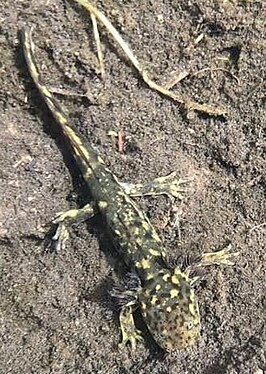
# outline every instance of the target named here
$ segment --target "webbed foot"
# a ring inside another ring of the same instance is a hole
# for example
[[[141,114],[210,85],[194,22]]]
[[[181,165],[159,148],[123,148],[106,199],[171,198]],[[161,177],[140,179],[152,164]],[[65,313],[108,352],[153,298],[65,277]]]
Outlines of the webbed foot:
[[[136,345],[138,341],[143,341],[143,338],[141,334],[141,331],[136,328],[133,316],[133,313],[132,306],[127,306],[122,308],[120,312],[119,319],[122,336],[122,340],[119,346],[124,346],[128,343],[130,343],[132,350],[136,350]]]

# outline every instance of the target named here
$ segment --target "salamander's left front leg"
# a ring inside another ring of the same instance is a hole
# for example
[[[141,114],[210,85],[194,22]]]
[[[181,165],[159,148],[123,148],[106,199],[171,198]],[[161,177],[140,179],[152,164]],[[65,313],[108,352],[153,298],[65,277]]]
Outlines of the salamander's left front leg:
[[[94,215],[94,207],[90,204],[86,204],[83,208],[79,209],[72,209],[65,212],[59,213],[57,217],[53,220],[53,224],[56,224],[57,226],[56,232],[52,238],[54,247],[56,251],[58,251],[65,248],[65,244],[69,237],[68,226],[74,223],[78,223],[86,220],[90,218]]]
[[[163,177],[159,177],[150,182],[143,184],[121,183],[122,186],[127,194],[133,197],[142,196],[147,196],[166,195],[169,197],[173,197],[178,199],[182,199],[185,191],[184,185],[190,181],[183,179],[178,179],[175,172],[172,173]]]
[[[129,342],[131,344],[132,350],[135,350],[137,342],[138,341],[143,341],[143,338],[141,334],[141,331],[136,328],[133,316],[133,309],[132,305],[128,305],[123,307],[122,308],[119,315],[119,319],[122,336],[122,340],[120,344],[121,345],[125,345]]]

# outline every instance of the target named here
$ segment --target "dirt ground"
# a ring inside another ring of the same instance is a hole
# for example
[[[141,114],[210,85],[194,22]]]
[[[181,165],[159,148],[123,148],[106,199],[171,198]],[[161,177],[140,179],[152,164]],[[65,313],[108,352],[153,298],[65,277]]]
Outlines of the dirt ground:
[[[0,240],[1,302],[0,373],[196,373],[203,374],[222,373],[261,374],[266,371],[265,348],[265,244],[266,240],[265,107],[265,28],[266,10],[264,1],[210,0],[203,2],[181,0],[133,1],[100,0],[97,5],[110,19],[156,81],[166,84],[172,76],[186,71],[190,74],[174,87],[172,91],[186,95],[197,102],[226,107],[226,116],[215,117],[196,112],[187,112],[183,106],[165,98],[148,88],[104,29],[100,27],[106,73],[105,83],[100,77],[90,18],[71,1],[61,0],[2,1],[0,33],[1,47],[0,101],[1,111],[1,181]],[[138,200],[163,238],[171,258],[219,249],[229,242],[240,254],[234,267],[209,269],[205,279],[197,288],[202,319],[201,339],[193,348],[164,355],[148,340],[133,352],[127,347],[118,349],[119,335],[117,313],[108,303],[107,289],[113,276],[113,258],[107,243],[101,244],[101,231],[96,222],[74,226],[66,249],[58,254],[46,252],[44,243],[49,224],[57,212],[84,204],[82,181],[71,158],[64,150],[64,144],[27,71],[21,48],[19,32],[24,25],[33,26],[37,58],[44,80],[66,108],[74,124],[96,147],[119,178],[125,181],[145,181],[175,171],[183,178],[193,178],[182,202],[175,202],[174,210],[166,197]],[[127,135],[123,154],[117,151],[115,141],[107,132],[122,130]]]

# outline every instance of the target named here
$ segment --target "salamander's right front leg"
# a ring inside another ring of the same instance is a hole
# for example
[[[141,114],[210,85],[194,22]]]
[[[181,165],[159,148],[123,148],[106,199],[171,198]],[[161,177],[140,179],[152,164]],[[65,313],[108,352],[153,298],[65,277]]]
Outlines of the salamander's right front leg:
[[[57,226],[56,232],[52,238],[54,247],[56,251],[58,251],[65,248],[65,243],[69,237],[68,226],[72,225],[73,223],[77,223],[82,222],[90,218],[94,215],[95,211],[94,207],[90,204],[86,204],[83,208],[79,209],[72,209],[65,212],[60,212],[57,216],[53,221],[53,224],[56,224]]]
[[[177,173],[173,172],[166,176],[156,178],[152,181],[145,183],[147,184],[136,183],[138,184],[128,183],[121,183],[121,185],[124,189],[126,193],[132,197],[143,196],[152,196],[165,195],[171,198],[178,199],[182,199],[185,191],[185,185],[191,180],[187,179],[181,179],[177,178],[176,174]]]

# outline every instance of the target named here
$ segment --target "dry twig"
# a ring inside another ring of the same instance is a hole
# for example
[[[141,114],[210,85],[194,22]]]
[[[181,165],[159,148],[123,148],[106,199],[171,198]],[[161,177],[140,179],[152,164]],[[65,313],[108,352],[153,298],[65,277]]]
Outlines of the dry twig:
[[[123,153],[124,151],[125,138],[125,134],[124,134],[123,130],[119,130],[118,132],[117,139],[117,145],[118,151],[119,153]]]
[[[169,90],[169,89],[173,88],[176,84],[180,82],[187,77],[190,73],[187,71],[183,71],[178,73],[177,72],[173,72],[171,73],[169,78],[164,85],[165,88]]]
[[[102,50],[101,45],[100,38],[98,30],[97,21],[95,16],[92,12],[91,14],[91,18],[93,27],[93,31],[96,45],[98,57],[99,65],[100,72],[103,80],[105,79],[105,72],[103,58]]]
[[[89,0],[73,0],[77,3],[83,6],[89,13],[94,15],[105,27],[122,49],[128,58],[137,70],[142,77],[145,83],[152,89],[163,95],[168,97],[175,101],[180,103],[184,105],[187,110],[195,110],[206,113],[210,115],[216,115],[214,116],[224,115],[227,111],[223,108],[204,104],[200,104],[192,100],[188,97],[184,95],[178,95],[163,87],[159,85],[149,78],[148,74],[144,69],[129,47],[109,20],[94,6],[93,6]]]
[[[238,84],[240,84],[238,77],[237,77],[231,72],[227,69],[218,67],[219,68],[205,68],[198,71],[191,75],[192,77],[200,74],[204,72],[209,72],[211,73],[215,71],[222,71],[228,74],[237,81]]]

